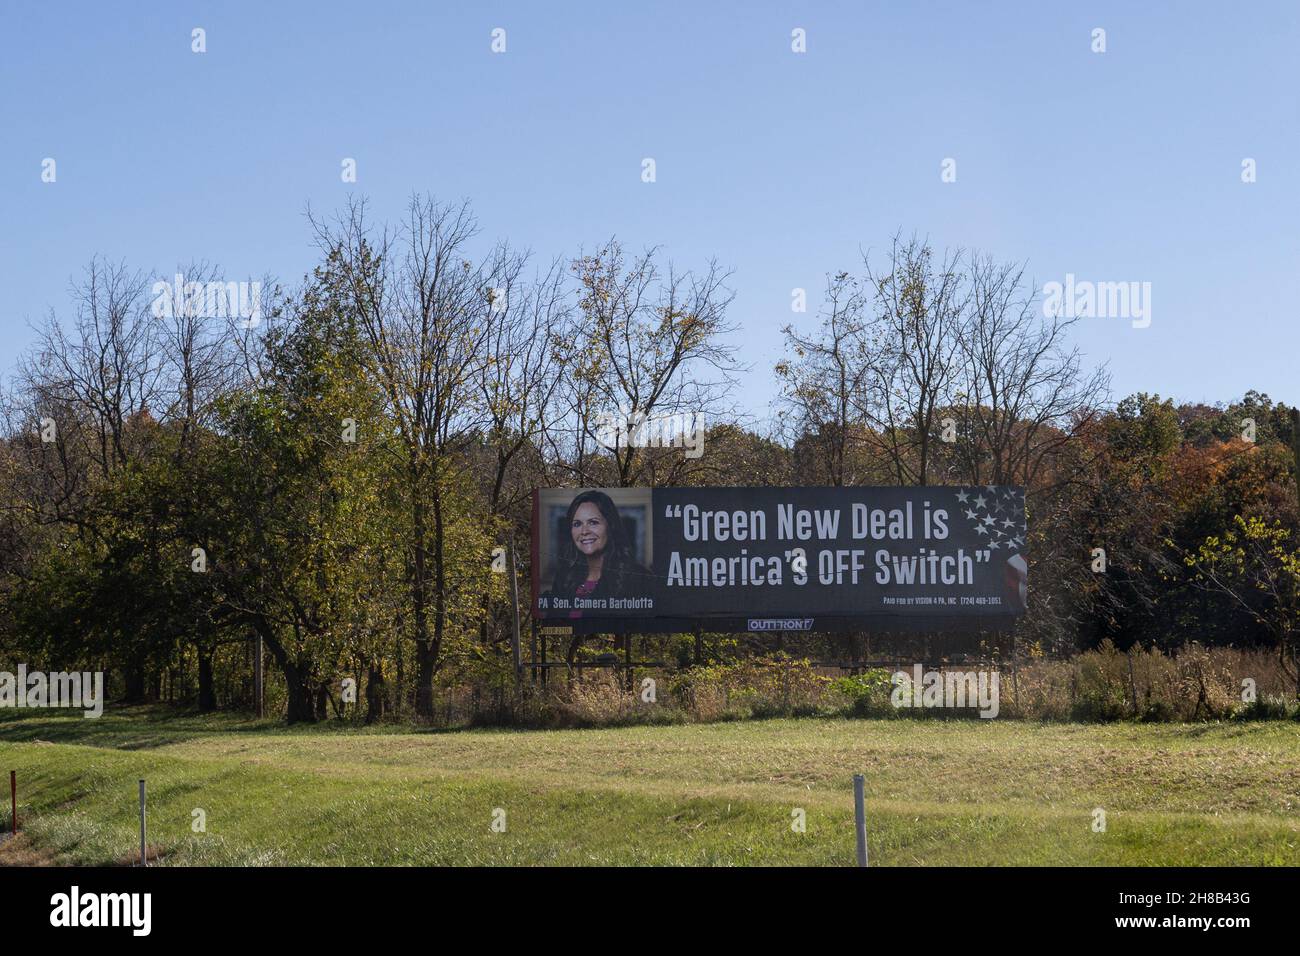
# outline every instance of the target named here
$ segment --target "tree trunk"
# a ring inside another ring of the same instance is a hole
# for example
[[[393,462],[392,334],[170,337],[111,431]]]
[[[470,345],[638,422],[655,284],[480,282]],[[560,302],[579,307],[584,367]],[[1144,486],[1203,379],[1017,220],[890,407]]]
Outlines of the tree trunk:
[[[416,586],[416,600],[414,605],[417,670],[416,712],[420,717],[432,718],[434,714],[433,682],[437,667],[446,621],[446,578],[444,554],[445,546],[445,526],[440,492],[436,487],[437,476],[432,496],[434,525],[433,531],[434,584],[433,593],[433,636],[429,638],[427,614],[429,597],[425,578],[426,574],[425,549],[427,529],[423,507],[417,507]]]
[[[399,613],[396,617],[394,630],[396,635],[395,650],[396,684],[393,711],[400,718],[405,700],[406,687],[405,678],[405,659],[403,654],[405,621],[403,615]]]
[[[314,692],[310,675],[305,667],[299,663],[285,660],[280,665],[286,680],[287,703],[286,718],[288,723],[295,723],[299,722],[312,723],[316,722],[316,712],[313,698]]]
[[[381,665],[370,664],[368,667],[366,693],[367,713],[364,721],[368,725],[383,717],[385,708],[385,682]]]
[[[426,522],[424,504],[418,497],[413,508],[413,534],[414,542],[412,593],[412,613],[417,662],[416,691],[415,708],[417,716],[431,718],[433,714],[433,696],[432,692],[433,670],[428,637],[426,563]]]
[[[416,645],[417,666],[416,685],[416,712],[418,716],[432,718],[434,714],[433,680],[435,672],[436,656],[432,648],[428,643]]]
[[[124,700],[128,703],[139,703],[145,699],[145,675],[143,662],[136,660],[131,660],[127,665],[124,671]]]
[[[210,649],[198,648],[198,707],[200,711],[205,713],[215,711],[217,707],[212,659],[213,655]]]
[[[310,659],[299,659],[291,660],[285,648],[276,637],[274,630],[264,618],[256,615],[250,622],[257,633],[262,636],[264,646],[269,650],[285,677],[287,702],[286,707],[286,719],[288,723],[304,722],[315,723],[314,687],[312,677],[313,668]]]
[[[317,688],[315,698],[315,719],[322,722],[328,718],[328,709],[332,699],[328,683],[321,681]]]
[[[432,693],[433,674],[436,669],[445,631],[447,612],[447,590],[445,556],[445,525],[440,492],[436,486],[432,497],[435,521],[434,536],[435,593],[434,598],[434,633],[431,647],[429,685]]]

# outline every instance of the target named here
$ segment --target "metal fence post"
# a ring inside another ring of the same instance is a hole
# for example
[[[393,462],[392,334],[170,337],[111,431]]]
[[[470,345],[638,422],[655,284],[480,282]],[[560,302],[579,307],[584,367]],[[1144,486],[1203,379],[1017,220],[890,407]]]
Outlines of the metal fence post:
[[[140,866],[147,866],[146,849],[146,783],[144,779],[139,779],[139,807],[140,829]]]
[[[868,867],[868,856],[866,834],[864,796],[864,776],[856,773],[853,777],[854,790],[857,863],[858,867]]]

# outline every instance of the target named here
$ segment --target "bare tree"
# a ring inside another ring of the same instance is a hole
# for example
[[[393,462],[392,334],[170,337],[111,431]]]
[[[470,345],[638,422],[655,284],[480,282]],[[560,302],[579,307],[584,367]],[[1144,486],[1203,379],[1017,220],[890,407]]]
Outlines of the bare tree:
[[[86,268],[84,280],[71,288],[76,310],[69,330],[52,313],[37,333],[34,347],[22,361],[21,373],[38,405],[44,401],[52,408],[68,411],[85,430],[69,429],[67,435],[84,435],[100,476],[105,478],[127,463],[131,455],[127,434],[130,422],[154,408],[162,372],[155,322],[150,312],[145,275],[95,258]]]
[[[697,422],[722,413],[738,370],[734,347],[725,340],[734,329],[726,316],[734,295],[725,285],[729,276],[712,260],[701,273],[679,273],[670,262],[662,271],[653,248],[629,260],[615,239],[592,255],[580,257],[572,266],[580,287],[579,307],[583,323],[571,366],[569,404],[573,422],[573,453],[565,457],[579,482],[588,483],[593,477],[591,452],[607,452],[612,460],[612,480],[621,486],[679,482],[691,470],[691,461],[678,449],[647,448],[638,437],[639,429],[658,418],[677,416],[681,422]],[[615,430],[604,427],[609,422],[617,423]]]
[[[959,386],[954,402],[963,439],[954,446],[963,480],[976,484],[1019,484],[1038,487],[1046,465],[1060,458],[1057,453],[1089,427],[1107,398],[1109,377],[1104,367],[1085,373],[1080,352],[1065,341],[1075,320],[1043,315],[1031,284],[1027,286],[1023,266],[999,263],[988,257],[975,255],[968,264],[969,304],[959,330],[960,357]],[[1069,480],[1069,472],[1058,472],[1054,481]]]
[[[865,348],[871,359],[871,371],[859,407],[869,436],[887,462],[897,483],[924,485],[931,479],[939,411],[948,404],[956,375],[961,321],[967,294],[961,270],[962,251],[946,252],[938,263],[929,244],[915,237],[905,241],[895,236],[884,271],[873,270],[867,257],[863,257],[874,315],[868,326],[869,340]]]
[[[508,480],[517,462],[531,456],[531,465],[541,466],[540,456],[553,422],[551,414],[567,374],[571,348],[576,335],[573,306],[566,287],[563,261],[554,259],[546,270],[527,282],[517,282],[511,270],[506,270],[507,285],[493,295],[492,307],[496,316],[486,340],[487,360],[480,365],[476,386],[486,419],[486,439],[493,458],[488,496],[489,513],[495,517],[518,505],[523,494],[532,490],[526,478],[512,488]]]
[[[793,358],[778,362],[775,371],[784,384],[783,407],[779,414],[791,444],[795,449],[796,469],[807,478],[837,486],[859,484],[864,476],[855,467],[853,450],[864,442],[864,423],[860,408],[874,370],[868,344],[864,297],[858,280],[843,272],[828,278],[821,327],[814,335],[801,335],[789,324],[783,330],[787,350]]]

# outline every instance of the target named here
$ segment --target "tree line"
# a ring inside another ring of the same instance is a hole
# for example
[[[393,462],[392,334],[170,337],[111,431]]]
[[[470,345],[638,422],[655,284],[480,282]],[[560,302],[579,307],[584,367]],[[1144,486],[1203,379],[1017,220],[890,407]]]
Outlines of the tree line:
[[[510,587],[493,566],[494,549],[514,548],[525,596],[531,490],[543,486],[1013,484],[1027,487],[1031,610],[1011,634],[1013,655],[1063,655],[1104,642],[1172,648],[1191,641],[1273,648],[1295,676],[1300,570],[1294,411],[1254,392],[1224,405],[1181,404],[1144,393],[1112,401],[1108,376],[1070,345],[1071,320],[1045,314],[1023,266],[899,236],[880,255],[829,275],[819,313],[784,329],[787,356],[770,371],[740,364],[731,275],[713,260],[683,272],[654,247],[634,253],[612,238],[588,253],[544,261],[507,243],[484,243],[470,206],[414,196],[399,221],[373,222],[362,200],[327,218],[308,215],[319,264],[292,289],[268,279],[257,286],[256,317],[213,313],[210,296],[184,294],[220,281],[216,268],[200,261],[181,266],[165,310],[145,273],[95,258],[73,287],[69,312],[49,314],[1,392],[0,417],[0,656],[56,668],[89,667],[111,672],[123,700],[157,699],[176,684],[204,711],[218,706],[220,675],[247,683],[249,639],[259,636],[281,676],[288,720],[316,721],[338,706],[339,676],[358,675],[370,719],[398,709],[431,718],[440,691],[453,685],[500,693],[512,686]],[[704,455],[640,446],[607,425],[679,414],[708,422]],[[782,394],[769,416],[754,416],[737,407],[738,382],[755,372],[777,376]],[[864,634],[808,636],[843,658],[862,655]],[[717,642],[718,653],[742,658],[771,650],[755,635]],[[564,650],[570,664],[603,648],[592,639],[573,638]],[[673,656],[673,637],[656,637],[662,655]]]

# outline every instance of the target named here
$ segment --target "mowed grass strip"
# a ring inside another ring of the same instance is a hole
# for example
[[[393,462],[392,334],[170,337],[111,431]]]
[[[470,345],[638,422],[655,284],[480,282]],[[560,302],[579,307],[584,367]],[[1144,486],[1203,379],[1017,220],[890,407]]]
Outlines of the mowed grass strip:
[[[57,861],[81,864],[129,863],[138,853],[136,779],[149,780],[150,854],[161,864],[498,865],[852,865],[851,775],[866,773],[870,848],[874,865],[1300,865],[1300,727],[1293,723],[1174,725],[1049,725],[1006,721],[851,721],[814,719],[566,731],[412,732],[408,729],[285,728],[224,715],[175,717],[156,710],[109,711],[101,720],[13,713],[0,720],[0,770],[19,770],[21,818],[30,844]],[[790,828],[796,807],[806,813],[806,833]],[[1106,831],[1093,831],[1093,809],[1106,812]],[[195,809],[204,811],[206,833],[192,832]],[[505,833],[490,828],[497,808],[505,811]]]

